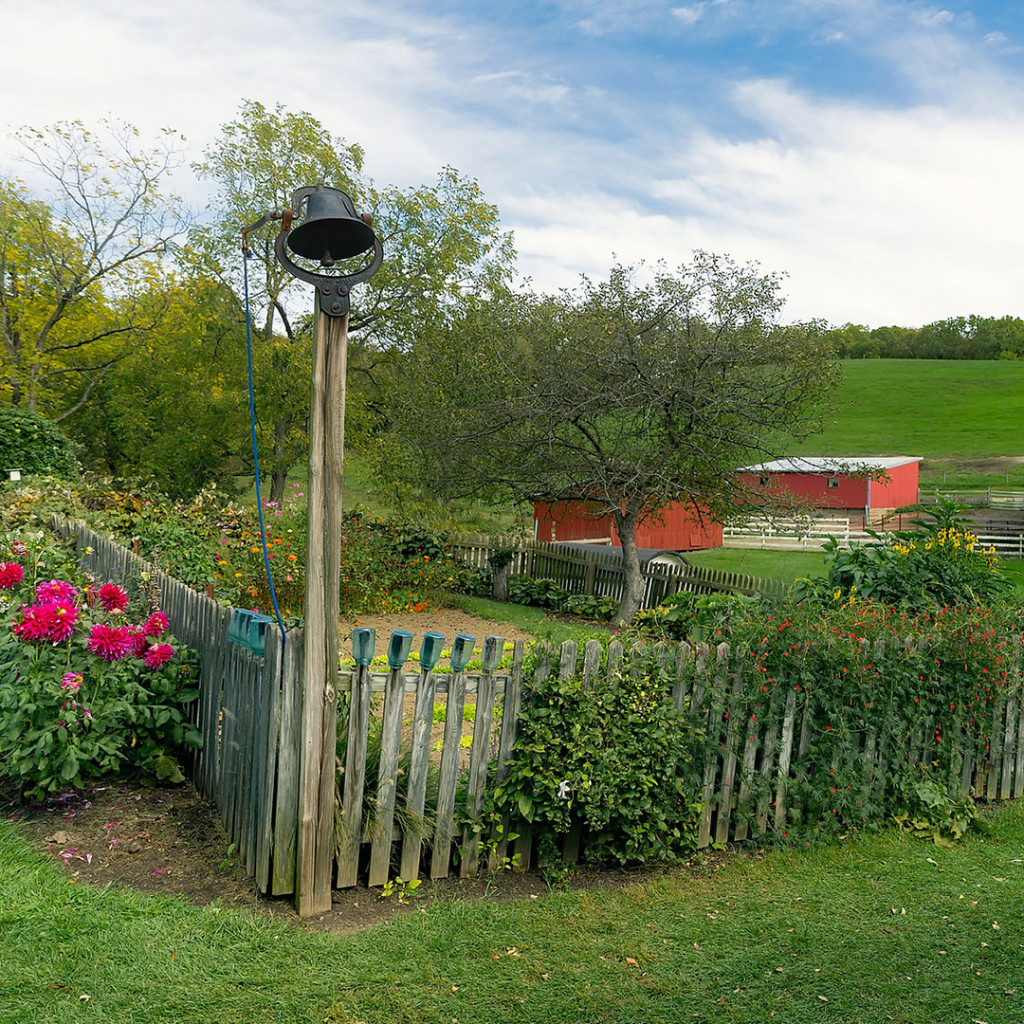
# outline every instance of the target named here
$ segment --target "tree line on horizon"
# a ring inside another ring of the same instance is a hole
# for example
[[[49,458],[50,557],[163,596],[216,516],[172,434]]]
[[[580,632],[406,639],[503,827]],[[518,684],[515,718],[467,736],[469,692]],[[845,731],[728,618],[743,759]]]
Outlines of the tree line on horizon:
[[[919,327],[882,326],[873,329],[850,323],[831,329],[825,333],[839,359],[893,358],[904,359],[1013,360],[1024,359],[1024,319],[1015,316],[989,317],[971,315],[945,318]]]

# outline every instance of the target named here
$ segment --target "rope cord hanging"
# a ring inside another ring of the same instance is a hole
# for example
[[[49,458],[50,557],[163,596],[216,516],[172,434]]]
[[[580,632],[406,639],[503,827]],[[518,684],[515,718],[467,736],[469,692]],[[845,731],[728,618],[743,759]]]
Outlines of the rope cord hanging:
[[[286,637],[286,630],[280,613],[269,560],[263,516],[263,507],[260,486],[260,469],[259,464],[255,414],[250,305],[248,279],[248,262],[251,254],[246,247],[243,251],[243,273],[247,360],[248,370],[248,390],[254,473],[259,529],[265,571],[275,615],[281,635],[282,653],[284,648]]]

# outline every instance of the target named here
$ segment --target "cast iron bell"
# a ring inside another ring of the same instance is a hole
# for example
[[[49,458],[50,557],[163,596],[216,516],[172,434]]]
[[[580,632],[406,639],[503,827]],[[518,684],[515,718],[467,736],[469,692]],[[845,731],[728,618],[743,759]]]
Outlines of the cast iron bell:
[[[357,256],[374,247],[376,237],[367,219],[358,216],[351,198],[339,189],[327,186],[318,186],[306,196],[306,214],[303,222],[288,234],[287,241],[289,248],[299,256],[319,261],[323,266],[331,266],[337,261]]]

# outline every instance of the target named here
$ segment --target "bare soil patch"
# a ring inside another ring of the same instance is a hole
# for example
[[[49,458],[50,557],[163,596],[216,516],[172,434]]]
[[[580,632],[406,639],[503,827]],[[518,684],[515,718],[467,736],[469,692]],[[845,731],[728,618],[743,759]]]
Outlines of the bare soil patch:
[[[297,916],[290,897],[271,898],[260,895],[233,855],[215,808],[201,799],[190,785],[153,788],[114,779],[80,792],[69,792],[43,804],[23,805],[11,802],[0,808],[5,819],[16,821],[33,848],[59,865],[71,883],[134,889],[145,893],[177,896],[199,906],[215,905],[248,909],[305,929],[347,934],[390,921],[400,915],[417,912],[436,902],[455,900],[543,899],[552,889],[541,871],[505,872],[473,879],[424,880],[414,896],[402,899],[397,893],[387,898],[365,887],[334,891],[331,911],[304,921]],[[581,865],[565,881],[565,888],[576,890],[615,890],[649,881],[680,868],[599,869]],[[695,873],[715,872],[735,856],[760,857],[760,852],[708,851],[695,856],[684,870]]]

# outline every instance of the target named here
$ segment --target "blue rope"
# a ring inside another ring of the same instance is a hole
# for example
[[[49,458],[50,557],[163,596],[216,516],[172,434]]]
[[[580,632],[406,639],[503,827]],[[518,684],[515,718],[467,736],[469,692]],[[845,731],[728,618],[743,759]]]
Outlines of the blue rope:
[[[243,272],[246,327],[246,340],[248,371],[248,390],[257,511],[265,571],[275,614],[281,635],[282,654],[285,646],[286,632],[280,613],[269,560],[263,516],[260,482],[254,399],[253,366],[249,291],[247,266],[250,256],[249,252],[243,252]]]

